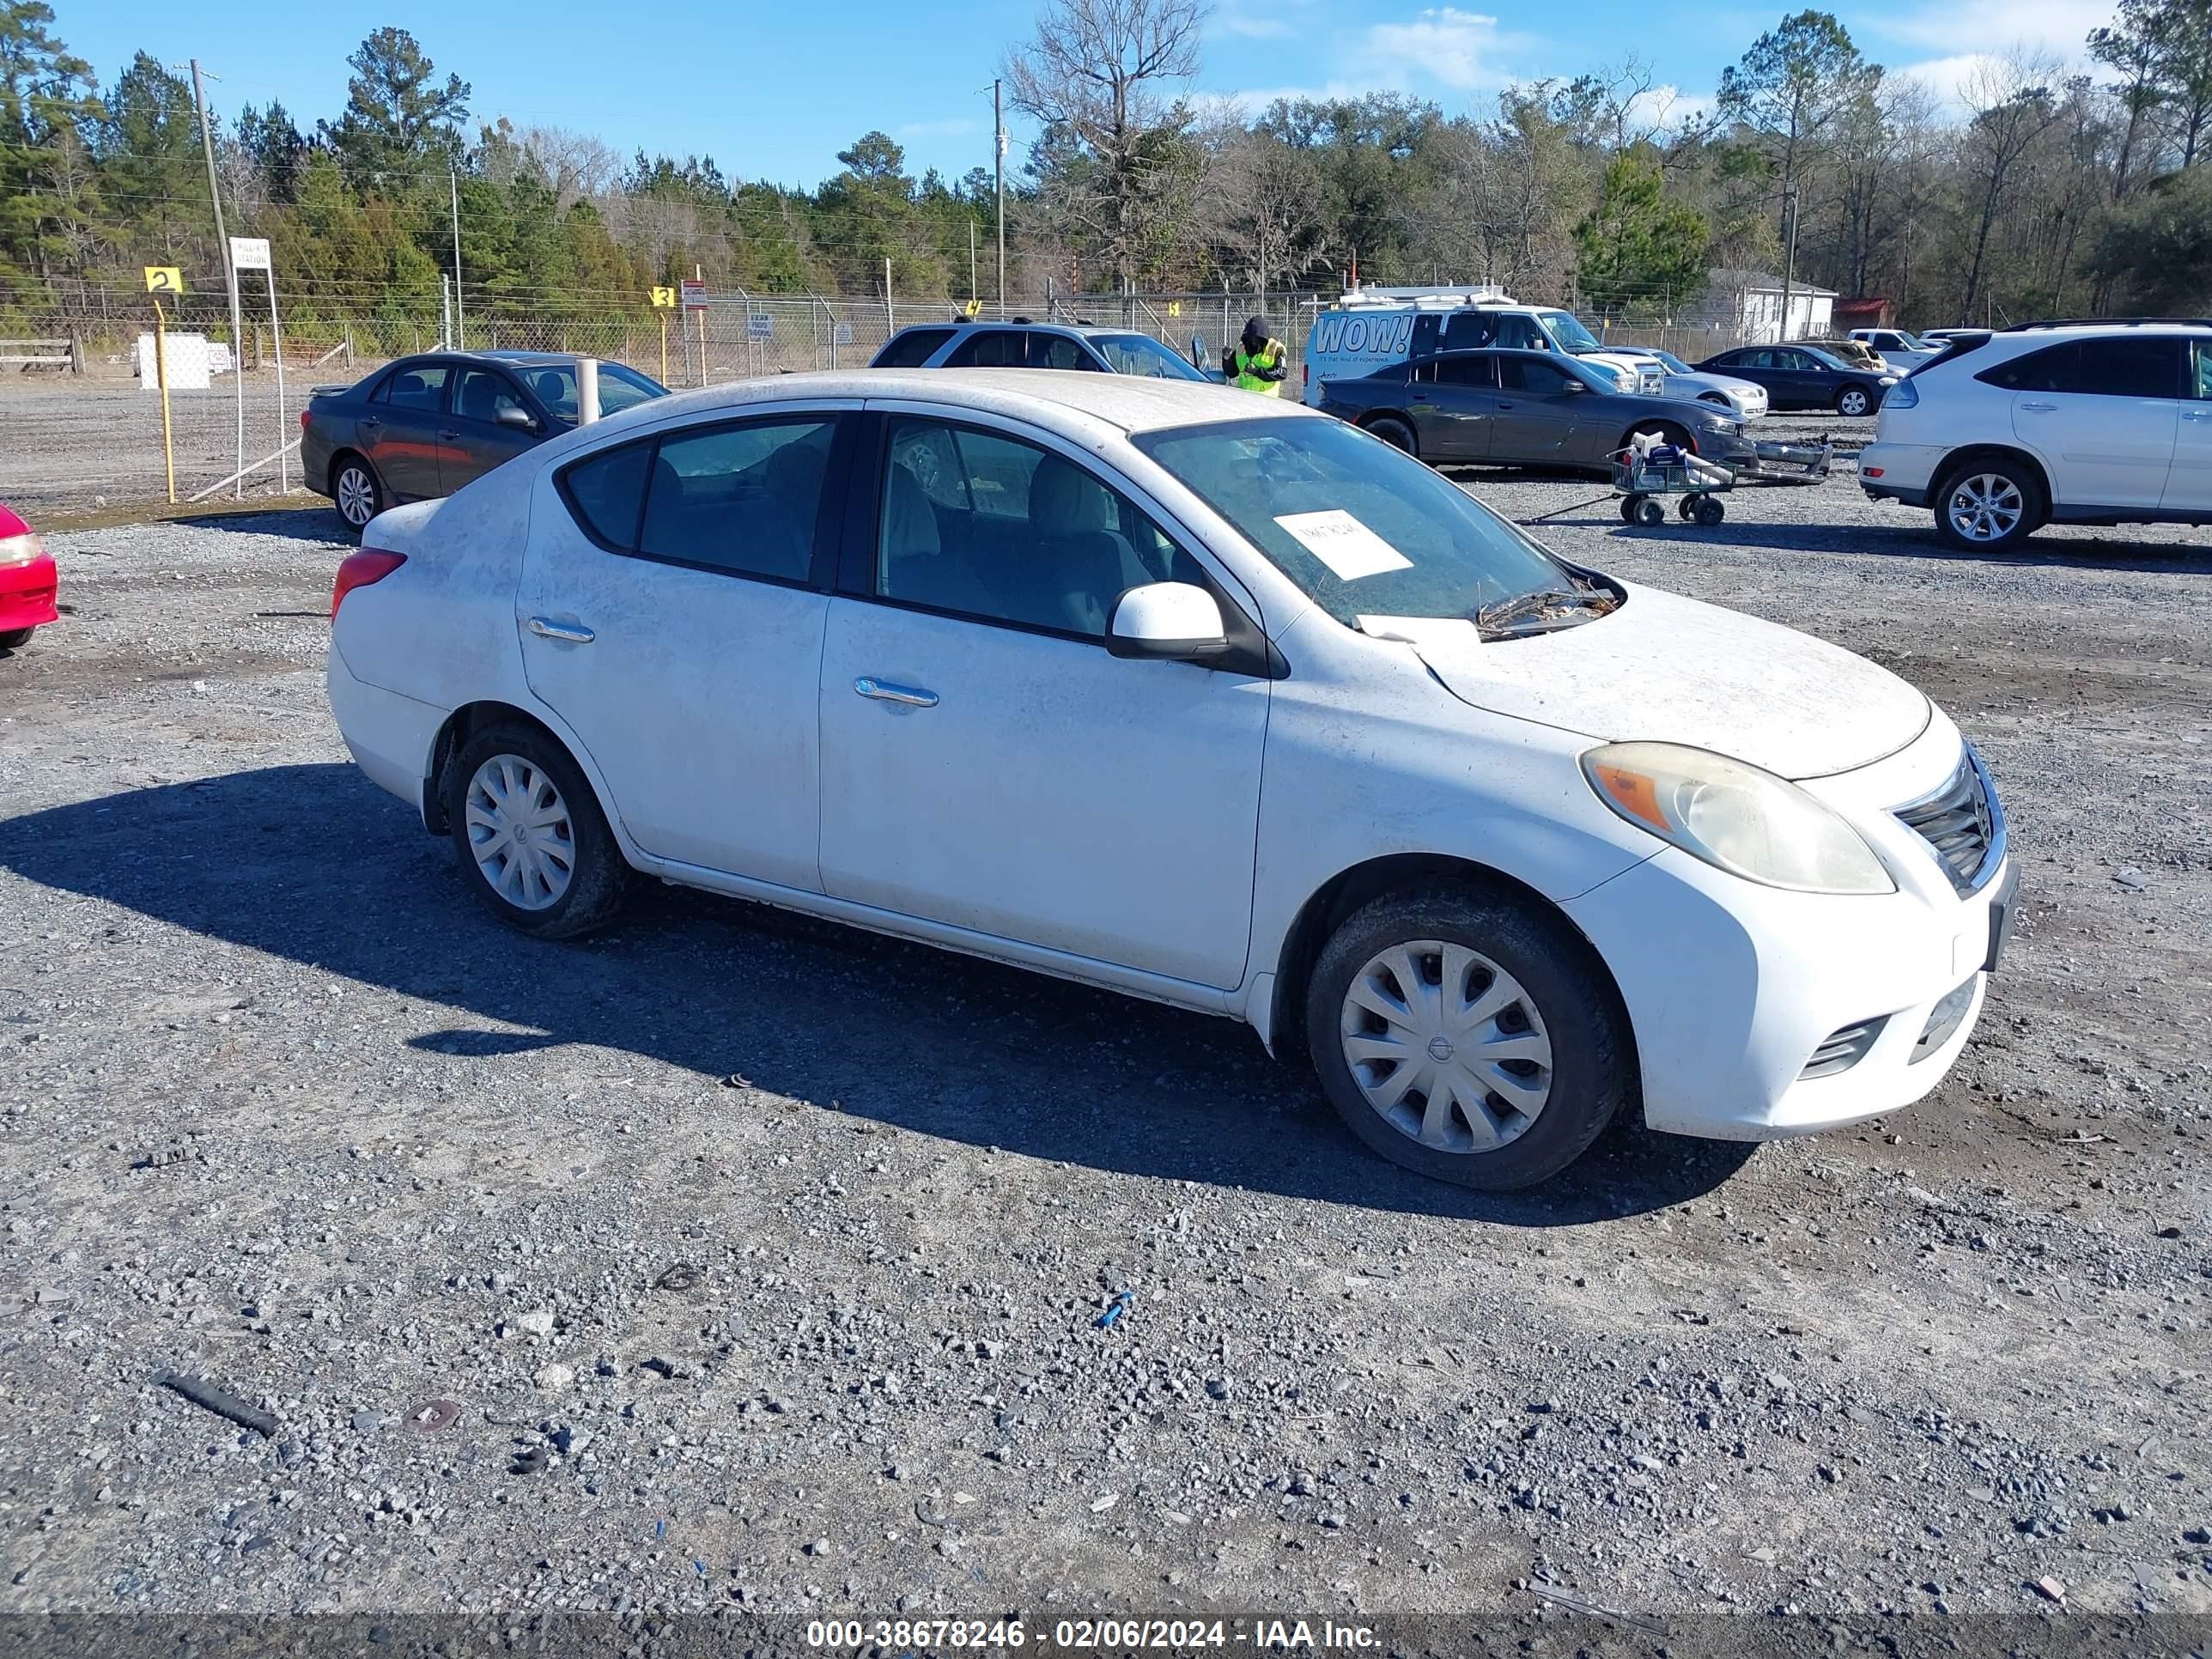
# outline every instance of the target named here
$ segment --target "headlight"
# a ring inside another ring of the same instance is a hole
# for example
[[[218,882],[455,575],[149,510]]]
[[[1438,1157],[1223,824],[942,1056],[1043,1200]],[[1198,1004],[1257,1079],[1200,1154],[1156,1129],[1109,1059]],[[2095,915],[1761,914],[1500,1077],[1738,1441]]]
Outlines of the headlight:
[[[1585,775],[1598,797],[1620,817],[1711,865],[1757,883],[1796,891],[1842,895],[1893,893],[1895,884],[1864,840],[1841,816],[1798,787],[1756,767],[1693,747],[1659,742],[1628,742],[1594,749],[1581,758]]]
[[[28,563],[40,557],[45,550],[40,538],[36,533],[27,532],[14,536],[0,537],[0,568]]]
[[[1881,386],[1886,387],[1893,386],[1898,383],[1898,376],[1881,376],[1878,381]]]

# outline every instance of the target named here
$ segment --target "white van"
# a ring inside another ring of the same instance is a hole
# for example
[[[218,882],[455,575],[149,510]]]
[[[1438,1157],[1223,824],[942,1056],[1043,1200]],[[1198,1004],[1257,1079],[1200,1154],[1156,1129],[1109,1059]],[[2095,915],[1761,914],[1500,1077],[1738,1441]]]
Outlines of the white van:
[[[1665,371],[1656,361],[1634,349],[1608,349],[1569,311],[1522,305],[1498,287],[1471,288],[1358,288],[1316,316],[1304,353],[1304,400],[1317,406],[1324,380],[1364,377],[1392,364],[1445,350],[1497,347],[1555,351],[1596,362],[1615,371],[1621,390],[1664,395]]]

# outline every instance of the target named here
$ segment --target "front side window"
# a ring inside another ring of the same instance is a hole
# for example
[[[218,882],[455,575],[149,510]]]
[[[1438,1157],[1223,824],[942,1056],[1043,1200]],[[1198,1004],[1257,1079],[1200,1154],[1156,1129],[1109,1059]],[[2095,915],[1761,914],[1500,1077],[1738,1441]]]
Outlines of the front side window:
[[[578,383],[575,366],[571,362],[517,363],[516,370],[541,404],[556,418],[573,425],[577,416]],[[647,377],[617,363],[601,362],[598,369],[599,410],[603,416],[611,416],[634,405],[668,395],[666,389]]]
[[[395,371],[386,383],[380,399],[397,408],[427,412],[441,410],[448,367],[444,364],[415,365]]]
[[[1174,380],[1204,381],[1208,378],[1173,351],[1149,336],[1135,335],[1097,336],[1092,342],[1115,373]]]
[[[1548,350],[1551,343],[1529,317],[1516,314],[1508,314],[1498,319],[1495,343],[1502,347],[1518,349]]]
[[[1030,339],[1029,366],[1033,368],[1069,370],[1092,370],[1097,367],[1089,353],[1074,339],[1069,337],[1036,332]]]
[[[1534,541],[1428,466],[1341,422],[1319,417],[1229,422],[1136,434],[1133,445],[1202,499],[1332,617],[1355,628],[1360,617],[1473,619],[1484,608],[1533,592],[1574,590],[1575,577]]]
[[[2197,340],[2192,343],[2193,370],[2191,397],[2197,401],[2212,401],[2212,338]]]
[[[502,410],[511,409],[528,412],[513,383],[502,373],[479,367],[466,367],[461,370],[455,392],[453,411],[458,417],[489,424],[496,422]]]
[[[1531,356],[1514,356],[1499,360],[1504,387],[1536,396],[1550,396],[1564,392],[1572,375],[1555,363]]]
[[[818,417],[757,422],[662,436],[653,453],[635,545],[639,555],[679,563],[792,582],[804,581],[810,573],[824,474],[835,428],[832,418]],[[577,468],[568,477],[572,497],[582,504]],[[611,499],[622,480],[611,476],[606,487]]]
[[[1162,580],[1204,581],[1199,567],[1124,496],[1066,458],[1003,434],[933,421],[898,417],[889,423],[885,478],[878,526],[875,587],[880,598],[981,619],[1100,640],[1116,599],[1128,588]]]
[[[872,367],[899,368],[921,367],[952,336],[951,328],[918,328],[904,330],[889,342],[873,360]]]
[[[1027,366],[1026,340],[1021,333],[1008,330],[987,330],[973,333],[946,358],[945,368],[1002,367],[1020,368]]]

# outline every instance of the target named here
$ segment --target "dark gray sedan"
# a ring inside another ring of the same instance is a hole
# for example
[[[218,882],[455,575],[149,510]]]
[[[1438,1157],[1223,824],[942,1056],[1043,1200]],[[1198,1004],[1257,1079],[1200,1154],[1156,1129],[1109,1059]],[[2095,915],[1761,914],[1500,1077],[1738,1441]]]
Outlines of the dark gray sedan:
[[[578,371],[574,357],[546,353],[449,351],[404,357],[349,386],[317,387],[301,416],[301,458],[307,488],[331,498],[349,526],[358,532],[380,511],[403,501],[450,495],[506,459],[575,425]],[[658,382],[618,364],[601,362],[599,371],[600,410],[605,415],[668,393]]]
[[[1602,366],[1541,351],[1496,349],[1443,353],[1393,366],[1364,378],[1325,380],[1320,407],[1432,464],[1489,463],[1609,472],[1611,458],[1637,433],[1653,433],[1711,460],[1741,470],[1756,466],[1759,449],[1730,411],[1688,399],[1623,392]]]

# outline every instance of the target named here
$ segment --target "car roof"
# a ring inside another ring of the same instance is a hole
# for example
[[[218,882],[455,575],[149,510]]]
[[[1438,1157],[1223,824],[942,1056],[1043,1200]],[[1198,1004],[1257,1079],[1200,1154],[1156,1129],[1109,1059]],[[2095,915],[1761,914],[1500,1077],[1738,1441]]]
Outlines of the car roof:
[[[653,418],[709,416],[719,410],[828,399],[857,399],[948,405],[1023,419],[1074,435],[1109,429],[1126,434],[1210,422],[1267,417],[1329,419],[1293,400],[1252,397],[1212,383],[1082,371],[1018,368],[866,369],[800,373],[725,383],[633,406],[617,420],[650,410]]]
[[[905,325],[897,331],[898,335],[921,330],[951,331],[956,332],[989,330],[1035,331],[1091,337],[1111,335],[1144,334],[1146,331],[1124,325],[1108,325],[1081,321],[1072,323],[1021,318],[1001,319],[967,319]]]

